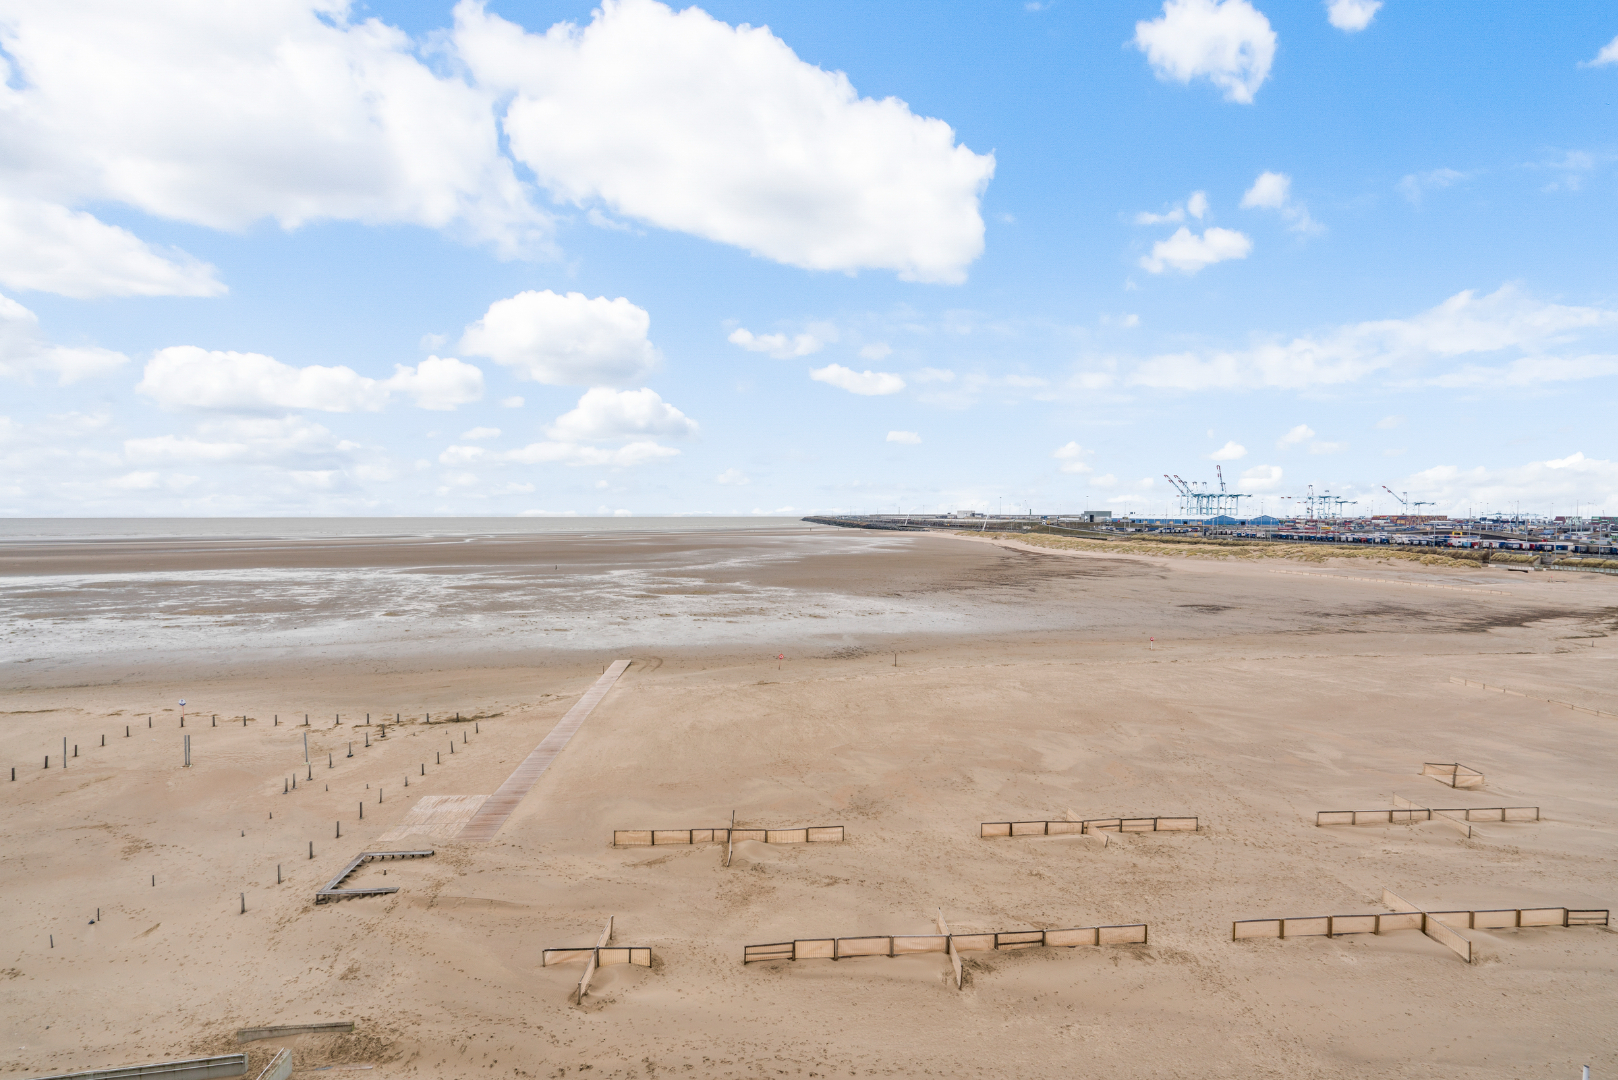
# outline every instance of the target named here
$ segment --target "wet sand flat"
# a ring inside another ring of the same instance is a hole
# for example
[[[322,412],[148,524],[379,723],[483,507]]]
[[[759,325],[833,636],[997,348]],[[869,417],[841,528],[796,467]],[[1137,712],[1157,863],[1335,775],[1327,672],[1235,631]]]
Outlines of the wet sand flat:
[[[373,1076],[1549,1076],[1618,1067],[1618,936],[1595,928],[1468,931],[1479,959],[1469,966],[1419,932],[1232,943],[1232,919],[1377,912],[1383,887],[1430,907],[1610,906],[1618,899],[1618,721],[1545,702],[1545,696],[1618,715],[1618,581],[1600,575],[1443,571],[1387,565],[1276,566],[1040,552],[965,538],[783,529],[763,534],[446,544],[373,540],[301,550],[156,543],[141,551],[4,551],[0,579],[7,628],[0,761],[19,770],[4,792],[0,900],[9,934],[0,979],[7,1077],[231,1051],[237,1027],[353,1019],[356,1033],[252,1043],[256,1066],[277,1044],[295,1046],[300,1070],[370,1063]],[[635,661],[491,843],[433,838],[433,858],[362,867],[349,886],[398,885],[396,895],[315,906],[314,891],[358,852],[380,844],[421,796],[489,794],[618,656]],[[961,991],[939,955],[742,965],[744,945],[812,937],[931,933],[940,907],[956,933],[1148,922],[1149,945],[968,953]],[[1387,808],[1395,795],[1453,806],[1539,805],[1540,823],[1481,825],[1471,840],[1442,825],[1315,828],[1315,810]],[[728,868],[720,846],[612,849],[613,829],[723,827],[733,810],[742,826],[846,825],[844,844],[739,845]],[[1197,833],[981,840],[981,821],[1194,814]],[[567,1003],[579,966],[540,967],[543,948],[593,944],[610,914],[617,944],[652,947],[654,967],[605,967],[582,1009]],[[1419,775],[1423,761],[1459,761],[1486,774],[1484,790],[1455,791]],[[215,610],[176,596],[206,575]],[[1485,692],[1456,678],[1522,690],[1524,697]],[[182,734],[192,734],[194,767],[180,768]]]

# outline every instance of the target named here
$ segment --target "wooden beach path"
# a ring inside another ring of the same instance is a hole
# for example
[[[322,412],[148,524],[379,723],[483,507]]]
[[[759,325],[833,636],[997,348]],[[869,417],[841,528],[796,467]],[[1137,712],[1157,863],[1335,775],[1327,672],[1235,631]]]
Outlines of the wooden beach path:
[[[471,841],[490,841],[545,772],[553,761],[630,664],[632,660],[622,659],[613,662],[598,680],[562,718],[552,730],[520,764],[498,789],[487,798],[458,834],[457,839]]]

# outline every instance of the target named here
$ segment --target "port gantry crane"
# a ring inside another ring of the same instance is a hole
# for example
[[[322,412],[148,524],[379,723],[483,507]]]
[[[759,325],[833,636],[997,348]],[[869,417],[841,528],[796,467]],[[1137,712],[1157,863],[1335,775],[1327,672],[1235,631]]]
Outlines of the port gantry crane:
[[[1216,465],[1219,491],[1209,491],[1204,481],[1201,486],[1185,481],[1177,475],[1163,474],[1179,496],[1183,512],[1187,517],[1240,516],[1240,499],[1252,497],[1248,494],[1229,492],[1222,475],[1222,467]]]
[[[1307,486],[1305,496],[1282,496],[1283,499],[1289,499],[1303,502],[1306,507],[1306,518],[1311,519],[1319,518],[1326,519],[1340,517],[1343,505],[1354,505],[1358,502],[1341,496],[1333,496],[1327,488],[1317,495],[1312,484]]]
[[[1414,508],[1426,505],[1436,505],[1431,501],[1423,501],[1419,500],[1412,502],[1407,491],[1402,496],[1383,484],[1382,488],[1395,498],[1401,505],[1407,515],[1414,513]]]

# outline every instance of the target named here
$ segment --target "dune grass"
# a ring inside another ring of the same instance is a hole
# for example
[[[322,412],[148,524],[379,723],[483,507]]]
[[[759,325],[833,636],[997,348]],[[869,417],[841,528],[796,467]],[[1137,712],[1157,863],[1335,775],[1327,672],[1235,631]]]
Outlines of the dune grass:
[[[1435,567],[1476,568],[1484,564],[1483,553],[1460,550],[1440,552],[1430,549],[1408,549],[1391,546],[1365,546],[1270,542],[1231,538],[1209,538],[1185,536],[1155,535],[1148,539],[1095,540],[1038,533],[998,532],[990,535],[1052,549],[1193,558],[1262,560],[1271,559],[1320,564],[1332,559],[1353,559],[1387,563],[1403,562]],[[1491,552],[1489,561],[1530,562],[1534,556]]]

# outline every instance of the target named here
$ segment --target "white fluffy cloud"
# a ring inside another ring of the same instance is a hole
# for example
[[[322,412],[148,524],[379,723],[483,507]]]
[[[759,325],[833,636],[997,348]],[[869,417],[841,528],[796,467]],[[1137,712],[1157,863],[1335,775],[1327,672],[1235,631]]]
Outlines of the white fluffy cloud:
[[[504,452],[473,445],[451,445],[439,454],[439,463],[458,468],[479,464],[503,464],[629,467],[679,455],[680,450],[657,443],[657,437],[688,438],[698,434],[698,425],[651,390],[619,391],[599,386],[584,393],[575,408],[561,416],[547,428],[547,440]],[[614,447],[597,444],[621,440],[625,444]],[[473,439],[482,429],[475,429],[462,438]]]
[[[918,445],[922,443],[922,438],[917,432],[894,430],[887,433],[886,441],[896,443],[911,445]]]
[[[1360,32],[1369,26],[1377,12],[1382,6],[1382,0],[1327,0],[1326,6],[1329,23],[1334,27],[1348,33]]]
[[[479,426],[462,433],[460,438],[471,441],[485,440],[498,438],[501,434],[501,430],[497,428]]]
[[[1579,451],[1562,458],[1530,462],[1521,466],[1493,469],[1481,466],[1467,470],[1453,465],[1440,465],[1411,474],[1392,486],[1401,491],[1408,490],[1436,503],[1430,512],[1460,514],[1521,508],[1572,515],[1576,505],[1581,514],[1618,515],[1618,461],[1587,457]]]
[[[108,373],[129,360],[124,354],[94,347],[68,347],[53,344],[45,340],[33,311],[6,297],[0,295],[0,378],[30,379],[35,373],[54,375],[63,386],[88,377]]]
[[[546,430],[552,439],[571,442],[590,442],[637,437],[690,438],[698,434],[699,426],[675,407],[668,404],[653,390],[616,391],[608,388],[593,388],[583,395],[574,409],[562,415]]]
[[[1083,447],[1075,441],[1064,445],[1052,453],[1052,457],[1061,462],[1059,468],[1061,472],[1073,474],[1083,474],[1093,472],[1092,468],[1082,460],[1093,452]]]
[[[750,484],[750,478],[741,470],[734,468],[729,468],[716,477],[716,482],[722,485],[735,486],[744,486]]]
[[[1351,383],[1382,371],[1412,379],[1425,364],[1516,348],[1531,354],[1520,361],[1523,373],[1541,367],[1567,376],[1590,377],[1604,373],[1603,365],[1574,363],[1543,355],[1547,349],[1573,340],[1579,332],[1618,326],[1618,310],[1551,304],[1533,300],[1507,285],[1483,297],[1468,289],[1416,317],[1349,324],[1318,336],[1311,335],[1236,350],[1180,353],[1155,357],[1140,364],[1130,380],[1137,385],[1182,389],[1278,387],[1295,388]]]
[[[0,284],[81,299],[110,296],[216,296],[226,291],[214,268],[181,252],[158,253],[125,229],[105,224],[86,212],[75,212],[47,201],[0,197]]]
[[[1277,441],[1277,448],[1285,449],[1314,438],[1316,432],[1306,424],[1299,424],[1292,428]]]
[[[454,38],[458,52],[481,86],[512,95],[504,120],[512,152],[558,197],[579,204],[600,202],[619,215],[737,246],[780,263],[819,270],[891,269],[907,280],[958,282],[984,246],[979,197],[994,171],[994,159],[958,145],[948,123],[914,115],[902,100],[860,98],[846,76],[807,64],[765,27],[729,26],[693,6],[678,13],[652,0],[605,0],[588,25],[560,24],[534,35],[467,0],[457,6]]]
[[[1161,18],[1137,23],[1134,44],[1145,53],[1158,78],[1186,83],[1197,77],[1206,77],[1224,92],[1226,100],[1249,104],[1269,73],[1276,47],[1276,36],[1266,17],[1245,0],[1165,0]]]
[[[738,328],[727,337],[729,342],[749,351],[765,353],[776,359],[786,359],[799,358],[820,351],[828,340],[835,340],[835,334],[805,333],[791,336],[781,333],[756,335],[744,328]]]
[[[1220,461],[1230,461],[1239,459],[1246,456],[1247,452],[1245,447],[1233,441],[1228,441],[1224,446],[1208,455],[1209,460]]]
[[[1142,212],[1137,213],[1134,218],[1135,224],[1144,225],[1183,223],[1188,215],[1194,219],[1201,220],[1207,212],[1210,204],[1205,192],[1199,190],[1193,193],[1185,203],[1177,203],[1170,209],[1162,213]]]
[[[484,391],[484,381],[481,369],[456,359],[431,356],[414,367],[395,364],[395,375],[378,383],[389,394],[401,394],[412,398],[418,407],[429,410],[444,411],[479,400]]]
[[[1252,249],[1252,241],[1240,232],[1217,227],[1209,227],[1200,236],[1181,226],[1169,239],[1155,243],[1150,254],[1141,258],[1140,265],[1151,273],[1162,273],[1171,268],[1187,274],[1195,274],[1205,267],[1222,261],[1245,258]]]
[[[605,297],[588,298],[574,291],[563,295],[545,290],[524,292],[493,303],[481,320],[467,327],[459,347],[467,354],[488,357],[515,370],[520,377],[551,385],[594,386],[625,386],[640,382],[660,365],[661,356],[648,339],[649,313],[622,297],[610,300]]]
[[[858,372],[834,363],[823,368],[811,370],[810,375],[812,379],[859,395],[876,396],[897,393],[905,388],[905,381],[898,374],[868,371]]]
[[[446,410],[480,399],[483,391],[482,370],[453,358],[430,357],[414,367],[396,364],[394,376],[381,380],[366,377],[345,366],[290,366],[263,354],[211,351],[188,345],[161,349],[149,361],[136,391],[167,407],[249,412],[300,409],[334,412],[378,411],[386,407],[394,395],[409,396],[423,409]]]
[[[375,19],[354,20],[347,0],[258,0],[250,5],[157,0],[132,5],[115,0],[46,4],[9,0],[0,5],[0,46],[15,64],[0,121],[9,190],[74,202],[110,199],[162,217],[233,231],[270,217],[287,228],[322,219],[415,224],[459,231],[513,254],[542,241],[548,219],[533,207],[509,160],[501,155],[492,92],[426,66],[408,35]]]
[[[1595,58],[1585,66],[1601,66],[1611,64],[1618,64],[1618,35],[1600,50]]]
[[[508,461],[530,465],[558,463],[573,466],[593,466],[619,468],[631,467],[679,455],[680,451],[649,440],[638,440],[617,448],[606,448],[561,442],[539,442],[510,452],[505,456]]]
[[[1244,195],[1240,205],[1243,209],[1258,208],[1272,209],[1280,212],[1292,231],[1307,234],[1323,232],[1324,228],[1314,221],[1303,204],[1293,199],[1291,195],[1291,177],[1285,174],[1266,171],[1260,175]]]
[[[505,452],[490,451],[482,447],[451,445],[439,455],[439,462],[444,465],[461,468],[477,464],[513,464],[530,465],[563,464],[571,466],[595,466],[623,468],[680,455],[678,450],[649,440],[638,440],[619,447],[601,447],[561,441],[542,441]],[[477,480],[476,474],[464,474],[469,483]]]
[[[1244,208],[1260,207],[1278,209],[1287,203],[1290,195],[1290,177],[1285,174],[1266,171],[1259,176],[1251,187],[1244,195],[1240,205]]]

